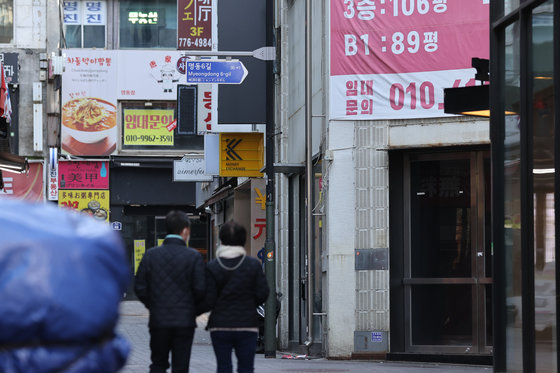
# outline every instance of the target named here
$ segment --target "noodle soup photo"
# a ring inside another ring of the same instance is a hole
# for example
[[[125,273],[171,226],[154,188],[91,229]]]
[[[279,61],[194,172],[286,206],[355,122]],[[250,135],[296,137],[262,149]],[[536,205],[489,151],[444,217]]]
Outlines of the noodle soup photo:
[[[84,143],[94,143],[102,140],[107,137],[116,137],[116,106],[109,102],[98,98],[91,98],[80,98],[71,100],[64,104],[62,111],[62,117],[63,131],[78,141]]]

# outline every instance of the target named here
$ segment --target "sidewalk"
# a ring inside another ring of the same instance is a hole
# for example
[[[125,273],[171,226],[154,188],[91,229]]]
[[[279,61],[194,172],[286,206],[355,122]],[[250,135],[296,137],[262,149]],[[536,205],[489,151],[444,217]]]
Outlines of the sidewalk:
[[[360,373],[364,372],[395,373],[430,373],[434,372],[473,373],[492,373],[492,367],[484,366],[469,366],[442,364],[358,361],[339,361],[323,359],[301,360],[290,360],[281,358],[284,354],[279,352],[276,359],[265,359],[262,354],[257,354],[255,362],[255,372],[278,373],[282,372],[297,373]],[[147,373],[149,369],[150,359],[148,324],[148,312],[140,302],[132,301],[122,301],[120,309],[121,317],[118,327],[118,332],[128,339],[132,347],[132,351],[124,368],[120,373]],[[200,327],[196,329],[190,363],[190,373],[214,373],[216,369],[215,360],[209,335],[203,328],[206,323],[206,315],[202,315],[196,320]]]

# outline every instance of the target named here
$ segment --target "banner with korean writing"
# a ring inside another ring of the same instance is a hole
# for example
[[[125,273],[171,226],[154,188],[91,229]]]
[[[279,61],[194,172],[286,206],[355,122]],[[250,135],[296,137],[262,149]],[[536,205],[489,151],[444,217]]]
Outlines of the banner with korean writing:
[[[250,243],[251,255],[258,257],[262,260],[263,259],[266,234],[266,184],[264,179],[252,178],[250,183],[251,191],[251,196],[250,213],[251,219],[250,236],[251,238]]]
[[[70,49],[65,51],[65,71],[62,77],[62,122],[61,129],[62,149],[63,153],[88,156],[103,155],[110,155],[115,151],[117,138],[116,114],[117,98],[117,84],[116,51]]]
[[[103,221],[109,221],[109,210],[110,199],[108,190],[59,190],[59,197],[58,204],[59,206],[73,209],[89,215],[98,220]]]
[[[123,115],[123,137],[124,145],[139,145],[162,146],[170,146],[174,145],[174,132],[169,130],[167,126],[174,121],[174,110],[136,109],[125,109]]]
[[[4,188],[0,190],[0,197],[7,196],[34,202],[41,202],[45,200],[44,187],[44,178],[43,163],[30,163],[28,173],[19,174],[10,172],[2,172],[1,175],[4,186]]]
[[[106,1],[63,1],[63,14],[64,12],[63,23],[65,26],[70,25],[106,25],[107,21],[106,19],[107,7]]]
[[[59,189],[109,189],[109,167],[108,162],[102,161],[59,161],[58,166]]]
[[[140,263],[145,253],[146,249],[146,245],[145,240],[134,240],[134,274],[136,274]]]
[[[6,53],[0,52],[0,63],[3,65],[5,78],[7,84],[15,84],[19,83],[18,79],[19,71],[18,57],[18,53]]]
[[[444,0],[399,0],[387,1],[365,0],[331,0],[330,47],[330,119],[362,120],[420,118],[445,116],[443,109],[443,88],[475,85],[475,71],[471,66],[472,57],[489,58],[489,0],[448,1]]]
[[[178,0],[178,28],[177,32],[178,38],[177,48],[180,50],[217,50],[217,0]]]

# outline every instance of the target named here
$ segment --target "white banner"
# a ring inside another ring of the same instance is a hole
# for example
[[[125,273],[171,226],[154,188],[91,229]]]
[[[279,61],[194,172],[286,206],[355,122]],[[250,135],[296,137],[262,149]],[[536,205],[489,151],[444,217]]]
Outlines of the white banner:
[[[462,87],[475,84],[475,69],[454,70],[390,74],[341,75],[330,77],[331,93],[330,97],[331,119],[346,120],[373,120],[403,118],[424,118],[449,116],[444,111],[443,87]]]

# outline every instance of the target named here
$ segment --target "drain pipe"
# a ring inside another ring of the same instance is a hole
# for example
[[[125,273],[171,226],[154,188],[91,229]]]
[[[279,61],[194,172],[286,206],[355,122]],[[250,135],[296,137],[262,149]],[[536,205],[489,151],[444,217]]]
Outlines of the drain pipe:
[[[305,40],[305,124],[306,132],[305,136],[306,144],[306,233],[307,259],[307,339],[303,344],[309,348],[313,342],[312,330],[313,318],[313,267],[312,256],[313,240],[312,191],[313,180],[312,147],[312,76],[311,69],[312,61],[311,38],[312,31],[311,0],[306,0]]]

